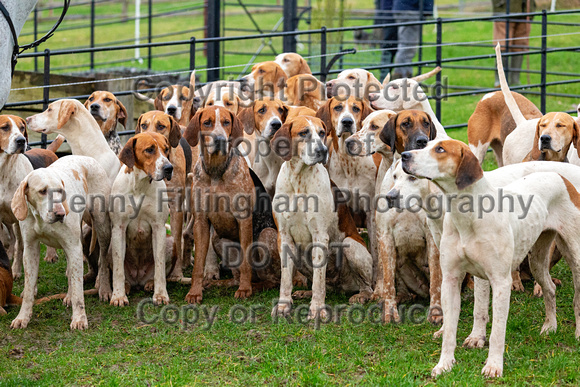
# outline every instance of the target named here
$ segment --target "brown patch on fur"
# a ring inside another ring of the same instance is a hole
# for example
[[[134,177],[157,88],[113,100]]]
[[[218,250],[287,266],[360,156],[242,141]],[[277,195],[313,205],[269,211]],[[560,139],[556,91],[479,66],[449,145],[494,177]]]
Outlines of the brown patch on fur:
[[[278,117],[281,123],[285,123],[288,112],[288,108],[285,103],[280,100],[275,98],[266,97],[257,101],[250,107],[241,109],[237,116],[243,124],[245,133],[249,135],[253,134],[255,129],[258,133],[262,133],[266,127],[267,122],[273,117]]]
[[[114,94],[107,91],[94,91],[85,102],[84,105],[91,114],[91,106],[95,104],[99,105],[101,111],[107,112],[107,117],[104,121],[95,117],[96,120],[104,136],[107,137],[109,133],[115,130],[118,121],[126,129],[127,111],[124,105],[118,100]]]
[[[466,144],[457,140],[442,140],[430,151],[436,160],[445,160],[449,158],[452,158],[457,166],[455,174],[456,180],[456,184],[459,190],[462,190],[479,180],[483,177],[483,171],[477,159]],[[434,152],[438,147],[441,147],[446,151],[441,153]]]
[[[156,133],[140,133],[129,139],[119,156],[120,161],[128,167],[126,173],[131,173],[134,167],[145,171],[150,177],[154,174],[156,169],[155,164],[158,157],[158,153],[162,153],[167,157],[169,153],[170,146],[168,140],[160,134]],[[151,152],[146,151],[151,149]]]
[[[389,119],[383,129],[379,134],[380,140],[392,149],[397,151],[399,154],[405,151],[409,150],[420,149],[414,141],[420,136],[426,136],[429,141],[434,139],[437,134],[436,128],[429,115],[423,111],[415,110],[404,110]]]
[[[296,106],[304,106],[316,110],[320,108],[323,103],[321,99],[324,95],[324,86],[318,79],[311,75],[303,74],[290,77],[287,81],[287,86],[285,89],[285,94],[289,105]]]
[[[0,115],[0,128],[5,128],[8,130],[0,130],[0,152],[4,151],[8,148],[9,144],[9,139],[12,125],[16,125],[19,129],[21,133],[26,139],[28,142],[28,137],[26,127],[27,127],[26,122],[23,118],[17,116],[11,115]]]
[[[580,195],[573,184],[567,179],[565,177],[561,176],[563,180],[567,190],[569,196],[571,201],[576,207],[576,208],[580,209]]]
[[[266,90],[276,95],[282,89],[286,83],[288,78],[286,74],[278,64],[273,61],[266,61],[253,66],[251,71],[254,81],[254,92],[263,94]]]
[[[300,55],[295,53],[284,53],[282,59],[282,61],[286,68],[285,72],[289,78],[296,75],[303,74],[313,74],[308,64],[304,58]]]
[[[523,162],[535,160],[566,162],[568,151],[571,145],[580,145],[579,141],[580,137],[580,130],[576,122],[573,117],[566,113],[554,112],[550,112],[540,118],[536,126],[535,135],[532,149],[524,159]],[[566,142],[562,149],[558,152],[551,149],[540,149],[539,141],[542,135],[550,135],[554,141],[562,137],[566,137]],[[579,157],[580,155],[580,149],[577,149]]]
[[[307,107],[303,106],[296,107],[292,106],[293,107],[289,107],[288,116],[287,114],[286,120],[288,121],[297,117],[301,116],[305,116],[316,117],[316,111]]]

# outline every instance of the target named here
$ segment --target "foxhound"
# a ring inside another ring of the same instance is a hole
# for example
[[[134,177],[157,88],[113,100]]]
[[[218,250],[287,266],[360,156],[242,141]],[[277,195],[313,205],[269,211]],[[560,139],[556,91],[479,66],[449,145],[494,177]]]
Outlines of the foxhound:
[[[328,98],[341,95],[345,95],[352,96],[359,99],[364,99],[368,101],[370,93],[379,93],[382,88],[381,84],[377,78],[370,72],[364,69],[358,68],[344,70],[338,74],[337,78],[326,82],[326,94]]]
[[[304,106],[317,111],[323,104],[325,99],[324,86],[318,79],[311,75],[305,74],[291,76],[287,81],[285,90],[286,104],[294,106]]]
[[[106,257],[110,243],[111,231],[107,209],[110,190],[107,180],[107,174],[95,159],[82,156],[70,156],[59,159],[47,168],[38,169],[28,174],[20,184],[12,200],[11,207],[21,226],[22,238],[24,242],[24,263],[25,279],[22,306],[18,315],[11,324],[11,328],[26,328],[31,318],[39,269],[40,243],[64,250],[67,258],[68,293],[62,302],[73,309],[71,329],[88,329],[88,323],[85,311],[83,289],[83,271],[82,224],[83,220],[92,225],[94,236],[93,245],[97,240],[100,248],[99,271],[103,287],[99,291],[101,299],[108,299],[110,294],[101,293],[109,277],[109,268],[106,264]]]
[[[482,372],[487,377],[497,377],[502,375],[506,328],[512,279],[511,271],[516,268],[532,249],[530,263],[534,275],[544,290],[547,317],[541,332],[555,331],[555,287],[548,273],[547,255],[554,237],[566,257],[573,273],[576,293],[575,299],[580,300],[580,279],[577,274],[580,268],[580,241],[577,236],[577,230],[580,225],[580,195],[569,180],[556,173],[535,173],[518,180],[500,189],[496,188],[485,178],[478,160],[465,144],[455,140],[432,141],[425,149],[409,151],[402,154],[402,166],[404,171],[417,177],[431,179],[442,191],[449,203],[445,217],[440,245],[441,268],[443,276],[441,293],[443,314],[445,318],[443,329],[443,343],[440,360],[432,373],[434,377],[451,369],[455,361],[454,354],[461,299],[459,291],[461,280],[466,272],[489,281],[493,290],[493,322],[488,358]],[[488,320],[489,284],[476,278],[475,297],[478,303],[476,312],[481,319],[476,339],[485,332],[485,324]],[[511,197],[513,205],[508,209],[498,204],[504,202],[505,196]],[[497,200],[495,206],[484,204],[482,198]],[[580,315],[580,302],[574,302],[575,316]],[[580,337],[580,318],[576,320],[576,338]],[[466,211],[465,200],[472,205]]]
[[[283,93],[288,77],[282,68],[275,61],[267,61],[254,65],[251,70],[251,73],[242,78],[242,89],[248,87],[252,91],[253,99],[251,100],[258,100],[266,96],[268,96],[282,99]]]
[[[289,315],[292,305],[292,281],[295,268],[312,277],[312,298],[308,317],[312,319],[329,317],[325,302],[326,289],[327,285],[349,292],[359,292],[350,298],[350,302],[364,302],[370,298],[372,293],[372,258],[367,249],[363,239],[358,234],[355,223],[338,190],[334,189],[328,173],[323,165],[328,157],[328,149],[325,144],[327,133],[325,125],[320,119],[303,116],[286,123],[276,134],[272,141],[274,151],[285,160],[278,177],[275,196],[273,202],[274,215],[278,229],[278,248],[281,254],[282,270],[279,301],[272,311],[272,316]],[[342,259],[336,259],[339,255],[336,251],[340,251]]]
[[[127,291],[130,287],[140,285],[149,291],[154,289],[153,302],[157,305],[170,303],[166,287],[166,277],[175,263],[167,246],[172,244],[172,238],[166,236],[165,223],[170,213],[166,198],[167,188],[164,179],[171,180],[174,168],[168,159],[172,145],[162,134],[145,132],[130,138],[124,147],[119,157],[123,165],[111,188],[111,197],[120,199],[112,202],[110,215],[112,226],[111,246],[113,261],[113,293],[110,301],[111,305],[120,306],[128,305]]]
[[[114,94],[106,91],[94,91],[85,102],[84,105],[97,122],[110,148],[117,156],[122,148],[121,141],[116,129],[118,123],[125,129],[127,128],[127,110],[120,100],[117,99]]]
[[[281,158],[272,152],[270,145],[270,141],[275,134],[286,120],[289,109],[285,103],[278,99],[270,98],[267,97],[261,100],[256,101],[252,107],[246,108],[241,110],[237,117],[241,122],[244,128],[245,136],[248,140],[244,147],[244,151],[247,152],[251,167],[262,182],[269,195],[274,196],[276,181],[280,168],[283,162]]]
[[[279,285],[279,259],[276,242],[277,234],[271,212],[271,204],[268,196],[256,175],[252,173],[236,146],[243,136],[242,122],[226,108],[216,106],[200,110],[191,121],[183,136],[193,146],[200,146],[200,157],[194,169],[192,191],[193,230],[195,243],[195,258],[191,286],[186,298],[187,303],[198,303],[202,302],[203,277],[206,258],[210,242],[218,254],[234,270],[234,280],[228,283],[240,285],[234,298],[244,299],[252,296],[252,276],[254,272],[266,288]],[[213,227],[213,238],[210,238],[210,227]],[[217,196],[226,200],[210,200]],[[256,244],[260,245],[261,249],[255,249]]]
[[[22,303],[21,298],[16,296],[12,294],[13,282],[13,278],[11,270],[10,264],[7,253],[2,243],[0,241],[0,316],[7,314],[4,308],[8,305],[18,305]]]
[[[290,78],[296,75],[305,74],[313,74],[308,64],[304,58],[300,55],[296,53],[283,53],[276,56],[275,61],[283,70],[286,74],[288,78]]]

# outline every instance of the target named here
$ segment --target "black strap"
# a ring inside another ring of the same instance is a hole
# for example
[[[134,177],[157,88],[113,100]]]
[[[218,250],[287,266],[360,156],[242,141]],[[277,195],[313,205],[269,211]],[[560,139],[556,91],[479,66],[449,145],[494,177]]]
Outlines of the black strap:
[[[0,11],[3,15],[10,28],[14,44],[12,56],[12,66],[11,73],[13,76],[18,57],[18,56],[24,52],[24,51],[38,46],[50,38],[54,33],[63,20],[67,12],[70,5],[70,0],[64,0],[63,9],[60,17],[51,29],[41,38],[27,45],[19,46],[18,41],[18,37],[16,33],[14,25],[10,15],[8,11],[0,0]]]

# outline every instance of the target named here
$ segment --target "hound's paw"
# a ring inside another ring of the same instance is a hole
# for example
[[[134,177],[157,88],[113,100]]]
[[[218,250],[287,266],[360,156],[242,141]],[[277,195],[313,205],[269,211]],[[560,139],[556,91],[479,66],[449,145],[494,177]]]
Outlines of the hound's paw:
[[[19,269],[15,270],[14,267],[12,268],[13,278],[14,280],[18,279],[22,277],[22,272],[21,274],[22,269]]]
[[[397,303],[393,301],[385,301],[384,305],[383,306],[384,310],[383,317],[383,322],[387,324],[392,323],[400,323],[401,321],[400,317],[398,312]]]
[[[86,315],[81,316],[76,318],[74,316],[70,325],[71,330],[83,330],[88,329],[88,323]]]
[[[144,287],[144,290],[149,292],[154,291],[154,280],[151,280],[147,282]]]
[[[485,335],[481,336],[475,335],[469,335],[465,340],[463,344],[463,347],[472,349],[475,348],[483,348],[485,345],[486,339]]]
[[[512,291],[523,292],[525,291],[524,287],[520,279],[514,279],[512,282]]]
[[[8,313],[0,306],[0,316],[5,315]]]
[[[307,319],[310,320],[314,320],[318,319],[326,321],[328,321],[329,315],[329,314],[328,310],[323,306],[312,305],[310,306],[309,313]]]
[[[428,318],[428,322],[432,324],[437,326],[442,324],[443,322],[443,315],[441,307],[439,305],[435,305],[430,307]]]
[[[180,282],[183,277],[183,273],[181,268],[178,268],[179,265],[176,265],[174,269],[167,277],[167,281],[170,282]]]
[[[200,292],[191,292],[191,291],[186,295],[185,300],[188,304],[201,304],[202,300],[202,293]]]
[[[433,339],[438,339],[442,337],[444,331],[443,330],[443,325],[440,329],[433,334]]]
[[[445,360],[441,359],[437,365],[433,368],[432,373],[431,372],[432,377],[436,377],[442,374],[442,373],[450,371],[455,363],[455,358]]]
[[[349,299],[349,303],[352,304],[364,304],[368,302],[372,298],[372,294],[369,292],[361,292],[359,293],[354,295]]]
[[[72,304],[72,299],[69,293],[67,293],[67,294],[63,299],[63,303],[66,307],[70,307]]]
[[[386,298],[386,295],[383,289],[377,287],[374,291],[371,297],[371,301],[377,301],[382,300]]]
[[[289,316],[291,311],[292,305],[292,303],[288,302],[284,302],[286,303],[279,303],[273,308],[272,313],[271,312],[272,317],[280,316],[285,317]]]
[[[541,332],[541,334],[545,334],[547,335],[551,333],[556,332],[557,328],[557,324],[558,323],[554,322],[545,321],[545,322],[542,327]]]
[[[58,259],[58,256],[55,254],[48,254],[44,257],[44,261],[51,264],[54,263],[56,263]]]
[[[96,276],[97,278],[96,272],[91,269],[89,269],[89,272],[83,276],[83,283],[87,283],[91,282],[96,281]],[[96,283],[95,285],[97,285]]]
[[[169,304],[170,300],[168,295],[165,291],[164,295],[163,293],[159,294],[154,294],[153,297],[153,301],[154,305],[165,305]]]
[[[111,297],[110,304],[110,305],[117,306],[122,306],[129,305],[128,299],[126,295],[114,295]]]
[[[312,298],[312,291],[310,290],[298,290],[292,294],[292,298],[295,299],[301,299]]]
[[[298,287],[306,287],[308,286],[308,282],[306,277],[301,273],[297,271],[296,271],[293,277],[293,286]]]
[[[103,302],[107,302],[110,300],[111,300],[113,293],[110,287],[111,286],[100,286],[99,289],[99,299]]]
[[[561,280],[556,278],[552,278],[553,283],[557,286],[561,286],[562,285],[562,281]]]
[[[251,286],[248,288],[240,286],[236,292],[235,293],[234,297],[237,299],[245,299],[249,298],[252,294],[252,290]]]
[[[27,326],[30,320],[28,319],[20,318],[18,317],[12,321],[11,326],[12,329],[25,329]]]
[[[490,378],[501,377],[503,373],[503,364],[494,362],[489,359],[486,361],[486,365],[483,368],[481,373],[486,377]]]
[[[207,266],[204,272],[204,281],[210,282],[215,280],[219,280],[220,278],[220,274],[219,267],[215,267],[209,268]]]

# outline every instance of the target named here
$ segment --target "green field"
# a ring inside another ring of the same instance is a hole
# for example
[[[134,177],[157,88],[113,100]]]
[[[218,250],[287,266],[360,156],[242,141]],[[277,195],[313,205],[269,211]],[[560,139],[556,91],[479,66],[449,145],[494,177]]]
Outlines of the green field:
[[[531,296],[533,283],[526,283],[526,293],[513,293],[507,329],[504,377],[490,382],[479,375],[488,351],[457,348],[457,364],[452,372],[436,380],[430,377],[431,368],[437,364],[441,343],[431,337],[438,328],[425,322],[384,325],[365,320],[360,324],[349,321],[328,324],[273,322],[269,312],[278,292],[273,290],[254,295],[250,300],[238,302],[233,297],[235,289],[209,289],[204,294],[204,307],[220,306],[215,322],[208,330],[204,321],[189,325],[181,323],[145,322],[137,314],[139,302],[152,295],[141,291],[131,291],[129,307],[115,308],[99,301],[94,295],[85,297],[89,331],[72,333],[69,328],[71,313],[60,301],[52,301],[35,307],[31,322],[26,330],[10,331],[10,323],[18,313],[18,308],[8,308],[8,316],[0,316],[0,385],[183,385],[222,384],[245,385],[489,385],[578,385],[580,378],[580,345],[574,338],[573,288],[570,269],[561,261],[551,272],[564,283],[557,291],[559,331],[546,337],[539,334],[544,318],[543,301]],[[67,286],[65,258],[61,254],[56,264],[41,263],[37,297],[64,292]],[[444,43],[491,40],[491,24],[483,22],[465,22],[444,26]],[[482,95],[473,95],[442,101],[442,123],[447,126],[466,122]],[[450,85],[489,87],[493,85],[493,72],[443,68]],[[443,58],[488,54],[490,58],[460,65],[493,66],[495,62],[492,48],[451,45],[443,48]],[[188,17],[167,17],[154,24],[154,34],[202,26],[203,15]],[[58,49],[88,44],[88,30],[57,32],[44,48]],[[549,71],[577,72],[578,53],[562,52],[548,55]],[[473,291],[463,293],[458,336],[458,344],[470,333]],[[100,28],[98,43],[129,38],[133,35],[133,23]],[[153,59],[153,67],[157,72],[188,68],[188,54]],[[256,310],[255,320],[239,324],[230,320],[230,312],[235,305]],[[548,97],[547,111],[574,109],[580,100]],[[168,284],[171,301],[180,311],[188,289],[186,285]],[[577,34],[548,38],[549,47],[563,47],[577,45]],[[53,58],[52,66],[61,66],[87,62],[88,54]],[[226,50],[254,52],[262,41],[228,43]],[[274,27],[280,15],[261,13],[254,15],[266,31]],[[96,62],[133,56],[133,49],[124,52],[96,54]],[[230,24],[250,28],[249,19],[237,11],[227,16]],[[381,55],[376,52],[365,52],[351,60],[371,65]],[[250,56],[226,55],[224,65],[230,66],[248,63]],[[326,301],[332,306],[348,303],[348,295],[329,293]],[[578,85],[552,86],[549,92],[580,94]],[[550,34],[576,32],[578,27],[555,26],[548,29]],[[120,4],[108,4],[97,11],[112,15],[120,11]],[[423,39],[427,45],[435,41],[435,29],[426,26]],[[467,141],[465,128],[448,131],[452,137]],[[369,8],[373,1],[347,2],[347,7]],[[178,8],[182,2],[159,4],[155,11]],[[552,18],[564,22],[577,22],[577,14]],[[33,61],[22,59],[18,70],[33,69]],[[530,69],[539,69],[540,56],[530,56]],[[147,308],[146,318],[161,313],[163,308]],[[435,48],[425,48],[424,58],[435,58]],[[21,294],[24,280],[16,280],[14,294]],[[200,51],[195,61],[203,68],[207,60]],[[496,166],[489,156],[484,168],[492,170]],[[534,24],[531,35],[540,36],[540,27]],[[165,40],[188,39],[189,35],[176,35]],[[569,79],[562,76],[549,76],[548,81]],[[126,62],[125,66],[146,67],[136,62]],[[307,305],[307,300],[297,300],[294,306]],[[539,82],[539,75],[532,74],[530,82]],[[155,49],[153,54],[164,54],[168,49]],[[367,304],[364,308],[366,316],[374,306]],[[88,6],[74,12],[88,14]],[[531,39],[531,45],[539,45],[539,39]],[[530,97],[532,101],[539,105],[539,97]],[[429,300],[415,300],[426,306]],[[368,50],[369,46],[358,46],[359,50]],[[89,22],[85,19],[70,24]],[[144,37],[147,27],[142,23]],[[344,39],[352,40],[350,32]]]

